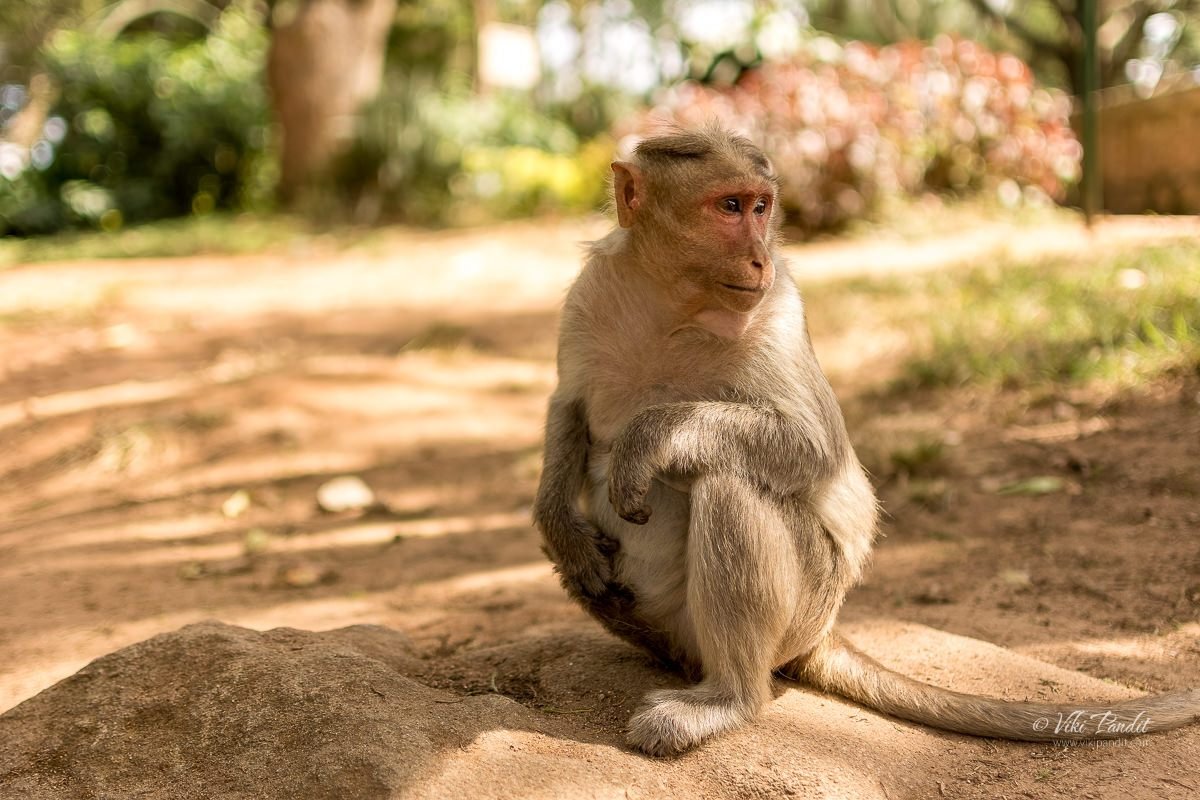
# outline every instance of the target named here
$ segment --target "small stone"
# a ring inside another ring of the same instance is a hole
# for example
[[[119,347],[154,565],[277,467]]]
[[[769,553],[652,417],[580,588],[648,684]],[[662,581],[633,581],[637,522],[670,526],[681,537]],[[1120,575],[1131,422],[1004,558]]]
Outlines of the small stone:
[[[244,490],[238,490],[232,494],[222,503],[221,512],[226,518],[233,519],[238,517],[246,511],[251,506],[251,499],[248,492]]]
[[[319,487],[316,494],[317,504],[324,512],[333,513],[365,509],[375,504],[375,495],[368,485],[357,476],[342,476],[328,481]]]
[[[1007,569],[1000,572],[1000,577],[1003,582],[1008,585],[1015,588],[1029,588],[1032,584],[1032,580],[1029,572],[1024,570]]]
[[[335,577],[331,571],[309,562],[303,562],[281,568],[278,577],[280,583],[291,588],[305,588],[332,581]]]

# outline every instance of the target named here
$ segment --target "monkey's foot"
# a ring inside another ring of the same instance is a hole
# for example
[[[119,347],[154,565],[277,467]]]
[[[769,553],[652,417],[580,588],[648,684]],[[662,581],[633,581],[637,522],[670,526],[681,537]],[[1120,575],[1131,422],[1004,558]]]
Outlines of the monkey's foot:
[[[702,689],[656,691],[647,695],[647,705],[630,719],[627,742],[651,756],[675,755],[695,746],[705,739],[744,724],[754,713],[727,699],[718,699]]]

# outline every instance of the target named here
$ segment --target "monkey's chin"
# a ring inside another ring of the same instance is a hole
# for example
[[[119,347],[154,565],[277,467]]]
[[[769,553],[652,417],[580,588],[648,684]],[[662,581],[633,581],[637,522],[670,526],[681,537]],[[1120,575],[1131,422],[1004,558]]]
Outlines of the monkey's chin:
[[[749,326],[752,316],[749,312],[744,312],[722,308],[720,309],[708,309],[697,313],[693,319],[694,324],[706,330],[719,338],[729,340],[736,339],[742,336]]]
[[[751,312],[760,305],[766,294],[765,290],[757,289],[751,290],[728,286],[723,284],[718,295],[719,303],[727,310],[735,313],[744,314]]]

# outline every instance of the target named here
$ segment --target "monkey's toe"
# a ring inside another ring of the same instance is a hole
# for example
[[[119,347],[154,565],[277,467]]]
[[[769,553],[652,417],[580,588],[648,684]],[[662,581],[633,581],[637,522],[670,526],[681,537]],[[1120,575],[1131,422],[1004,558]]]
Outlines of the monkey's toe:
[[[636,714],[631,718],[627,735],[627,742],[632,746],[651,756],[669,756],[676,755],[698,744],[700,739],[689,735],[685,725],[680,724],[680,720],[663,714],[658,707],[650,707]]]
[[[560,575],[562,583],[569,593],[578,595],[584,599],[594,599],[603,597],[608,594],[611,577],[611,572],[599,565],[593,564],[568,571],[564,570]]]
[[[740,725],[745,721],[746,715],[732,703],[717,702],[709,697],[702,697],[699,689],[667,690],[650,693],[647,698],[649,704],[631,718],[627,738],[629,744],[652,756],[665,756],[676,755],[694,747],[707,738]]]

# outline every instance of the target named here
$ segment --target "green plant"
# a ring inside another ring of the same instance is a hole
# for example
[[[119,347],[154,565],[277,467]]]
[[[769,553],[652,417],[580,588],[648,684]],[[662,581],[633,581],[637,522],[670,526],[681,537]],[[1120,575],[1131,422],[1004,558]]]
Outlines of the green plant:
[[[141,32],[112,40],[84,31],[60,30],[43,51],[43,60],[60,93],[40,141],[30,150],[21,173],[0,178],[0,234],[30,235],[75,226],[115,230],[131,222],[263,205],[271,193],[274,170],[266,154],[268,135],[267,105],[261,77],[267,36],[256,5],[237,1],[226,8],[208,37],[182,44]]]
[[[438,92],[430,83],[389,81],[383,95],[366,110],[355,142],[333,171],[333,194],[338,204],[352,209],[357,218],[369,221],[386,216],[419,223],[475,222],[545,211],[579,211],[595,209],[603,199],[604,175],[613,148],[606,138],[583,144],[566,124],[529,106],[527,98],[505,92],[482,98],[465,91]]]
[[[1124,385],[1172,370],[1200,370],[1200,244],[1189,242],[1115,253],[1099,260],[996,265],[961,275],[946,274],[928,278],[922,286],[931,336],[928,346],[906,364],[900,387],[925,387],[986,383],[1018,388],[1046,383],[1101,380]]]
[[[893,449],[889,458],[892,470],[910,476],[928,476],[941,474],[945,468],[946,447],[943,440],[930,437],[923,437],[908,445]]]

